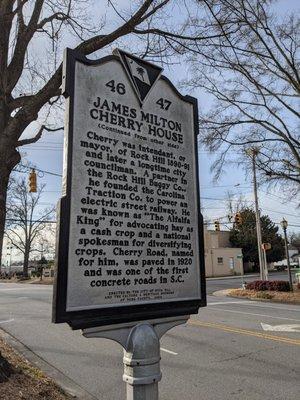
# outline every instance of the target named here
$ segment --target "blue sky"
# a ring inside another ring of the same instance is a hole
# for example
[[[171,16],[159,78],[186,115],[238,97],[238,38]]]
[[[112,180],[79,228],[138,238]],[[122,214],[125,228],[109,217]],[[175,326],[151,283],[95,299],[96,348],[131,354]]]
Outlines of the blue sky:
[[[201,199],[201,203],[204,216],[210,221],[227,215],[226,205],[227,193],[228,191],[237,196],[242,194],[249,205],[253,204],[251,176],[245,176],[244,169],[231,166],[226,167],[221,178],[217,183],[213,183],[210,168],[215,155],[210,155],[203,147],[199,151],[199,162]],[[44,133],[42,138],[38,143],[28,146],[22,147],[23,161],[27,160],[36,165],[37,168],[58,174],[62,174],[63,138],[63,131],[51,133]],[[280,222],[283,216],[289,221],[290,225],[299,225],[299,227],[290,227],[289,231],[300,232],[300,212],[297,208],[297,203],[296,199],[287,202],[280,191],[273,189],[269,192],[267,188],[259,188],[259,200],[262,214],[268,214],[274,222]],[[42,200],[41,207],[46,207],[57,202],[61,193],[61,177],[46,174],[38,178],[38,182],[47,184]],[[163,73],[177,85],[181,79],[184,79],[189,71],[183,66],[177,65],[166,69]],[[281,15],[289,11],[298,9],[299,5],[299,0],[283,0],[276,3],[273,9]],[[190,94],[198,98],[199,108],[209,107],[208,98],[199,92],[188,93],[182,89],[183,94]],[[110,9],[106,19],[112,21],[111,26],[117,26],[119,20],[114,14],[112,9]],[[29,136],[35,133],[37,125],[33,125],[25,136]],[[115,4],[120,4],[125,7],[131,2],[125,0],[121,1],[115,1]],[[100,8],[95,8],[95,13],[101,14]],[[72,45],[72,41],[68,40],[68,45]],[[225,224],[220,227],[226,229]]]

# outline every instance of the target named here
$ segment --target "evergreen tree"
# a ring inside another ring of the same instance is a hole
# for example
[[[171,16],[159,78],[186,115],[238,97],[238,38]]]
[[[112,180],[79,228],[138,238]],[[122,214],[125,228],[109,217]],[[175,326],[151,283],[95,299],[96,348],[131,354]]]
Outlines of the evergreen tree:
[[[256,223],[254,210],[250,208],[244,208],[239,211],[243,222],[239,225],[235,224],[230,233],[230,241],[233,246],[242,248],[244,262],[253,262],[258,266],[259,260],[257,245]],[[267,252],[267,262],[273,262],[281,260],[285,257],[284,241],[280,234],[278,234],[279,228],[267,215],[263,215],[261,219],[262,239],[263,243],[270,243],[272,247]]]

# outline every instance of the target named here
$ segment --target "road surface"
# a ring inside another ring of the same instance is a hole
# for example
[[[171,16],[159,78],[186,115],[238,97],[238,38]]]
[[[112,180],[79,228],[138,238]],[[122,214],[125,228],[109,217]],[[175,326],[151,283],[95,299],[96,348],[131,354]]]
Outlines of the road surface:
[[[237,277],[214,278],[207,278],[207,294],[211,294],[216,291],[221,290],[232,288],[237,288],[241,287],[242,278],[237,276]],[[276,280],[288,280],[288,275],[287,271],[279,272],[269,272],[269,279]],[[260,279],[259,274],[250,274],[244,276],[244,281],[246,282],[258,279]],[[294,273],[292,270],[292,279],[294,279]]]
[[[159,386],[161,400],[232,400],[236,399],[259,400],[294,400],[299,398],[300,342],[300,314],[300,306],[253,302],[245,300],[208,296],[208,307],[200,310],[199,314],[192,317],[188,324],[174,328],[165,335],[161,342],[161,364],[163,378]],[[55,325],[51,323],[52,286],[21,284],[1,284],[0,286],[0,327],[23,343],[39,356],[88,392],[94,399],[109,400],[118,400],[125,399],[125,385],[122,381],[122,349],[117,343],[103,339],[85,339],[79,331],[72,331],[65,324]],[[293,326],[295,331],[264,331],[260,323],[275,329],[284,329]],[[217,284],[208,280],[208,291]]]

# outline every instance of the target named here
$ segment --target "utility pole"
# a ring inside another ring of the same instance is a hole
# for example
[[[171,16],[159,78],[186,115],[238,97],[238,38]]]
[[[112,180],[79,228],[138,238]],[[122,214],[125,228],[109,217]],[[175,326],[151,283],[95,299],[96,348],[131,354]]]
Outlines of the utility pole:
[[[10,254],[9,265],[9,274],[11,277],[11,273],[12,259],[12,251],[13,247],[11,242],[10,250]]]
[[[293,285],[291,271],[290,265],[290,261],[288,249],[287,230],[288,224],[287,220],[283,219],[280,223],[283,229],[284,233],[285,249],[287,261],[288,276],[289,278],[290,290],[293,291]]]
[[[12,250],[13,248],[11,240],[10,243],[8,240],[7,245],[7,257],[10,257],[7,260],[8,274],[11,275],[11,271],[12,257]]]
[[[266,247],[267,243],[263,243],[262,246],[262,251],[264,263],[265,269],[265,274],[264,279],[267,280],[268,280],[268,274],[267,261],[267,257],[266,252],[267,248]]]
[[[44,268],[42,263],[43,261],[44,248],[43,237],[40,244],[41,245],[41,249],[40,264],[40,281],[42,281],[43,277],[43,270]]]
[[[255,160],[257,155],[259,151],[258,148],[254,147],[247,150],[247,154],[251,157],[252,161],[253,177],[253,184],[255,204],[256,227],[257,233],[257,240],[259,260],[260,276],[260,280],[265,280],[267,277],[266,270],[267,266],[264,265],[264,258],[262,252],[262,237],[261,232],[260,213],[258,201],[257,186],[256,169],[256,165]]]

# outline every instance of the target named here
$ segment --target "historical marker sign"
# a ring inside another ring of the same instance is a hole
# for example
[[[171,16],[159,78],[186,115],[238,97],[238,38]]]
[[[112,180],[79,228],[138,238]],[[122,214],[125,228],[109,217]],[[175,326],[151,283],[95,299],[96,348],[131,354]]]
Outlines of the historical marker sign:
[[[65,59],[63,91],[67,99],[68,111],[66,122],[64,176],[64,194],[60,202],[57,254],[57,273],[54,294],[54,323],[67,322],[75,329],[88,327],[196,313],[199,307],[206,305],[205,288],[202,218],[199,212],[198,172],[197,157],[197,103],[194,98],[181,95],[167,78],[161,75],[161,68],[121,51],[94,62],[73,51],[67,50]]]

